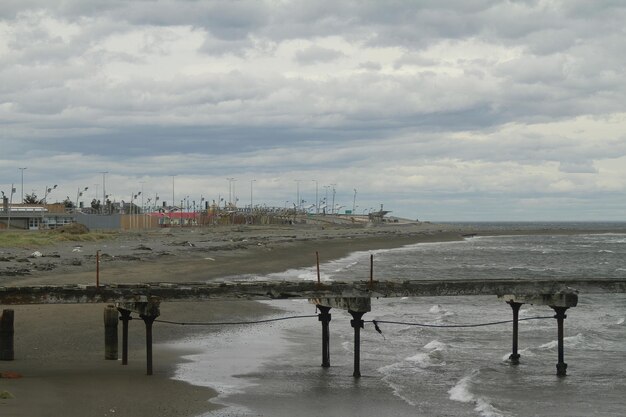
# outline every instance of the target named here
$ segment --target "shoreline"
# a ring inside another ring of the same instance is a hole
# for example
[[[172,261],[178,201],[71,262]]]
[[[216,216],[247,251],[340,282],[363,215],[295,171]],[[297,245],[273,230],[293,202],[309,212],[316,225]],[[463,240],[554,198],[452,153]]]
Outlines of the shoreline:
[[[169,342],[189,338],[193,335],[212,333],[211,329],[200,330],[182,326],[155,326],[155,376],[145,376],[144,330],[141,321],[131,321],[129,367],[104,359],[102,315],[103,304],[91,305],[53,305],[9,306],[15,310],[16,324],[15,343],[16,361],[0,363],[0,372],[13,371],[24,375],[21,379],[0,379],[0,391],[10,392],[16,398],[0,400],[0,414],[18,417],[36,415],[94,416],[130,415],[139,417],[158,416],[196,416],[220,407],[208,401],[217,396],[216,391],[172,379],[175,368],[190,352],[176,351],[165,346]],[[101,282],[136,282],[167,281],[197,281],[251,274],[261,275],[315,265],[315,250],[319,251],[321,263],[341,258],[353,252],[401,247],[409,244],[463,240],[463,234],[472,233],[472,229],[441,225],[422,224],[418,225],[373,228],[312,228],[306,227],[230,228],[200,232],[191,230],[122,234],[114,240],[81,244],[81,252],[73,252],[75,245],[70,242],[38,249],[43,253],[58,254],[59,267],[49,271],[38,271],[30,276],[0,277],[0,285],[37,285],[71,283],[88,283],[95,278],[95,267],[87,262],[97,248],[110,254],[101,265]],[[162,316],[172,320],[189,321],[235,321],[261,317],[276,312],[276,308],[257,302],[225,302],[163,303]],[[593,233],[587,230],[503,230],[502,234],[478,230],[479,236],[496,235]],[[75,269],[62,263],[83,254],[84,264]],[[18,256],[34,249],[18,249],[7,255],[7,248],[0,248],[0,256]],[[138,259],[126,260],[114,257],[143,252],[147,253]],[[169,255],[157,255],[165,250],[170,251]],[[74,397],[86,399],[77,402]]]

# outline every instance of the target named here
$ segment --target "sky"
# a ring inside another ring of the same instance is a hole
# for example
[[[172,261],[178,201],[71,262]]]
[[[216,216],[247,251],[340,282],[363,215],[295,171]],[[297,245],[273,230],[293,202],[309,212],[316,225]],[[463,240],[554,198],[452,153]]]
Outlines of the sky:
[[[58,186],[47,195],[48,202],[77,199],[78,191],[88,187],[80,201],[102,198],[103,187],[112,200],[126,201],[143,189],[144,202],[192,202],[239,199],[238,205],[292,206],[299,199],[310,205],[323,198],[361,214],[383,207],[399,217],[435,221],[626,220],[626,3],[618,0],[585,0],[289,1],[230,1],[2,0],[0,7],[0,189],[7,194],[15,183],[15,200],[33,192],[42,198],[47,187]]]

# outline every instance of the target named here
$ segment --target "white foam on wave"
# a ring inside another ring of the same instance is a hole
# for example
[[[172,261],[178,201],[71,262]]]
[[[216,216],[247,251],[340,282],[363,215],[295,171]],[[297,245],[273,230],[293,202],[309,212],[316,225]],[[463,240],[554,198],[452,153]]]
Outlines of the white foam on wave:
[[[617,325],[621,325],[624,324],[625,320],[625,318],[620,318],[616,323]]]
[[[409,357],[404,360],[414,363],[421,368],[427,368],[433,366],[446,366],[445,354],[448,349],[448,345],[437,340],[433,340],[425,345],[424,348],[427,352],[421,352]]]
[[[503,413],[492,405],[487,398],[474,395],[471,391],[472,385],[479,372],[478,370],[473,370],[470,374],[460,379],[455,386],[448,391],[451,400],[466,403],[474,403],[474,410],[484,417],[506,417]]]
[[[525,349],[518,350],[518,354],[522,357],[532,357],[537,355],[529,348],[525,348]],[[510,353],[508,353],[502,357],[502,361],[508,361],[510,356]]]
[[[448,345],[437,340],[433,340],[425,345],[424,349],[431,351],[438,350],[442,351],[446,351],[448,349]]]
[[[568,345],[568,347],[577,347],[585,343],[585,338],[582,333],[578,333],[577,335],[569,337],[564,337],[564,343]],[[541,345],[540,344],[539,349],[543,349],[548,350],[555,349],[558,347],[558,343],[557,339],[552,341]]]

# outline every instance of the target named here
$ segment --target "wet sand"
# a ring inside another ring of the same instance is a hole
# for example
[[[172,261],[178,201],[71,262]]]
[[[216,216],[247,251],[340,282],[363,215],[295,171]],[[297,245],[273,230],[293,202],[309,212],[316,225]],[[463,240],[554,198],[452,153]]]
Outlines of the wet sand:
[[[355,251],[389,248],[422,242],[457,240],[474,231],[451,226],[422,223],[409,225],[389,225],[374,227],[328,227],[312,226],[224,227],[201,229],[162,229],[146,232],[121,233],[105,241],[82,243],[64,242],[53,246],[37,248],[0,248],[0,286],[87,283],[95,283],[95,253],[99,250],[101,255],[100,282],[121,283],[163,281],[200,281],[246,274],[264,274],[315,265],[315,251],[319,252],[321,262],[339,258]],[[208,401],[216,395],[214,391],[170,379],[175,366],[187,352],[180,352],[158,344],[190,337],[198,332],[211,332],[206,328],[180,327],[156,323],[154,330],[154,376],[145,376],[144,325],[138,320],[132,321],[130,328],[130,365],[122,366],[120,361],[104,361],[103,322],[103,305],[59,305],[1,306],[15,310],[15,341],[16,361],[0,363],[0,372],[13,371],[23,375],[20,379],[0,378],[0,392],[7,391],[13,398],[0,400],[0,416],[42,416],[197,416],[216,407]],[[261,317],[274,312],[273,308],[254,302],[212,302],[199,303],[162,303],[161,317],[176,321],[234,321]],[[534,231],[499,230],[493,231],[481,230],[481,234],[526,234]],[[535,230],[534,233],[551,233],[547,230]],[[32,256],[37,250],[42,256]]]

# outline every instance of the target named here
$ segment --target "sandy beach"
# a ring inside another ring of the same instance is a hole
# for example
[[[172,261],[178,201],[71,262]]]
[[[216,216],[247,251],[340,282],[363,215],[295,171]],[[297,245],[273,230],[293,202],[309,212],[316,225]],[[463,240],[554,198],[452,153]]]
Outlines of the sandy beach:
[[[100,281],[106,283],[203,281],[246,274],[264,274],[314,265],[317,250],[322,262],[342,257],[354,251],[390,248],[414,243],[459,240],[466,234],[477,231],[455,226],[421,223],[368,227],[273,226],[263,227],[224,227],[200,229],[163,229],[141,232],[120,233],[96,242],[66,242],[43,247],[0,248],[0,286],[95,283],[95,255],[100,250]],[[15,362],[0,362],[0,372],[15,372],[22,376],[18,379],[0,378],[0,392],[6,392],[6,399],[0,399],[0,416],[196,416],[209,411],[214,405],[209,402],[216,392],[170,379],[175,366],[187,352],[176,351],[158,344],[186,338],[197,332],[208,332],[212,330],[155,324],[154,376],[145,376],[144,326],[139,320],[132,321],[130,328],[130,364],[122,367],[121,361],[104,361],[103,312],[105,305],[37,305],[1,306],[15,310]],[[233,321],[259,317],[276,312],[273,308],[261,303],[243,301],[239,302],[162,303],[161,315],[169,320],[192,321]],[[488,230],[479,233],[571,233],[571,230],[507,230]]]
[[[265,274],[315,264],[315,252],[319,251],[321,262],[344,256],[355,251],[396,247],[412,243],[460,239],[462,231],[454,227],[426,224],[376,227],[227,227],[200,229],[160,229],[152,231],[121,233],[97,242],[65,242],[42,247],[0,248],[0,286],[7,286],[95,282],[95,254],[100,251],[100,282],[200,281],[246,274]],[[216,406],[208,402],[215,395],[214,391],[169,379],[175,366],[187,352],[172,351],[158,344],[187,337],[195,332],[207,332],[212,330],[155,324],[154,376],[145,376],[144,326],[140,321],[130,322],[130,365],[122,366],[120,361],[104,361],[103,318],[104,305],[95,305],[30,305],[10,306],[15,312],[15,362],[0,362],[0,372],[12,371],[22,376],[18,379],[0,378],[0,392],[7,392],[11,398],[0,400],[0,415],[8,416],[196,416]],[[225,321],[259,317],[272,312],[271,307],[255,302],[212,302],[208,303],[164,303],[161,308],[162,316],[172,320],[206,320]]]

